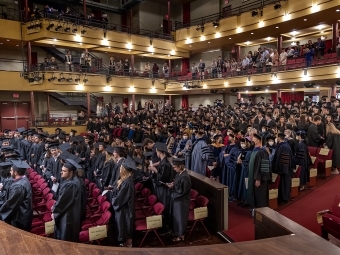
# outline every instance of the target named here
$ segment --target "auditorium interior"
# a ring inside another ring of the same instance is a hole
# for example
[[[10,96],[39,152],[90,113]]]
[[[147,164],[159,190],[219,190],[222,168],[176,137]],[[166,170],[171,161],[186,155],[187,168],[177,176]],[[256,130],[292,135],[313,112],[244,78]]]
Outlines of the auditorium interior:
[[[280,97],[283,102],[300,101],[310,98],[317,102],[323,97],[340,99],[340,56],[338,46],[339,42],[340,0],[103,0],[61,1],[41,0],[0,0],[0,130],[14,130],[21,127],[27,129],[41,127],[48,133],[53,133],[58,126],[68,133],[73,129],[86,136],[86,123],[77,121],[80,112],[88,117],[96,115],[98,102],[126,107],[131,111],[135,111],[148,102],[168,101],[176,110],[212,105],[218,100],[232,106],[236,103],[251,100],[255,105],[261,101],[276,103]],[[173,244],[152,230],[136,231],[136,242],[131,249],[113,246],[107,238],[76,243],[54,240],[53,234],[24,232],[0,220],[0,249],[2,254],[68,254],[72,253],[91,254],[118,254],[139,252],[149,254],[340,254],[340,231],[335,228],[333,232],[326,233],[322,221],[322,214],[328,210],[339,213],[340,201],[334,199],[339,192],[340,175],[330,175],[328,162],[332,156],[323,154],[322,149],[313,151],[314,165],[318,172],[309,181],[310,189],[300,192],[296,186],[291,188],[291,201],[283,205],[278,204],[277,193],[278,181],[273,181],[269,187],[269,207],[255,209],[254,213],[228,201],[228,187],[189,170],[192,188],[210,200],[205,218],[189,220],[190,241]],[[277,60],[273,65],[258,66],[255,62],[242,65],[242,61],[249,52],[253,53],[259,49],[277,53],[278,59],[282,50],[295,52],[283,62]],[[320,37],[325,46],[324,52],[310,60],[304,53],[310,40],[315,44]],[[213,67],[213,59],[236,60],[240,65],[218,68]],[[81,63],[84,56],[88,57],[90,64]],[[72,62],[67,57],[68,51],[72,57]],[[113,68],[111,64],[112,57],[116,64]],[[201,70],[200,62],[206,63]],[[130,63],[126,69],[124,62]]]

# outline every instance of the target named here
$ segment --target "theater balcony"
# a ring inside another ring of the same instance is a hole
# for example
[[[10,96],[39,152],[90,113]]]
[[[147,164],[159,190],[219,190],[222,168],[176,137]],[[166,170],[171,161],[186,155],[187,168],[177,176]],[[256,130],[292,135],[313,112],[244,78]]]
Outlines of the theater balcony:
[[[188,23],[176,26],[175,39],[177,48],[180,48],[196,52],[208,49],[219,49],[222,45],[226,48],[232,48],[241,42],[252,41],[252,33],[259,38],[267,38],[268,36],[279,35],[285,32],[315,26],[315,22],[320,21],[324,23],[333,23],[336,19],[336,11],[339,7],[338,1],[329,1],[325,0],[319,1],[314,1],[296,0],[294,1],[280,1],[280,8],[275,9],[273,4],[258,8],[250,9],[246,12],[241,13],[235,12],[224,11],[194,20]],[[271,1],[262,1],[266,3]],[[251,11],[255,11],[254,15]]]

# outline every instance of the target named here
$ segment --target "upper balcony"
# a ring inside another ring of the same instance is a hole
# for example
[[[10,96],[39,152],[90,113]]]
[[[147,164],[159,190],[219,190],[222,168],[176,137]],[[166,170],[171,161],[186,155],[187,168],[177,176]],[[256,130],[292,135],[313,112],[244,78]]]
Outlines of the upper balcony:
[[[210,49],[221,49],[219,48],[231,49],[241,42],[251,41],[255,37],[256,39],[272,37],[274,42],[279,35],[293,31],[297,29],[302,29],[316,26],[321,23],[331,24],[337,21],[336,12],[340,4],[336,1],[322,0],[314,1],[296,0],[294,1],[280,1],[281,8],[275,9],[273,5],[268,5],[261,8],[254,9],[254,15],[251,11],[237,15],[231,16],[227,13],[219,13],[206,18],[204,16],[200,21],[196,20],[187,27],[176,30],[176,34],[175,38],[177,48],[198,52]],[[252,32],[256,36],[251,37]]]

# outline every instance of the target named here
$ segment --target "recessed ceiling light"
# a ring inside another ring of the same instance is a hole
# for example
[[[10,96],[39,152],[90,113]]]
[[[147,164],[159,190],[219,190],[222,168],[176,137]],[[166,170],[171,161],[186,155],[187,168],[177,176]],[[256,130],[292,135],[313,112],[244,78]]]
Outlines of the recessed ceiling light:
[[[231,39],[233,38],[228,38]]]
[[[10,41],[8,38],[6,41]]]
[[[18,47],[20,45],[15,45]]]
[[[56,41],[58,40],[54,38],[53,40]]]
[[[336,12],[340,12],[340,9],[337,9]]]
[[[275,28],[280,28],[278,26]]]
[[[225,91],[225,89],[222,90]]]
[[[208,43],[210,43],[209,41]]]
[[[253,32],[250,34],[255,34]]]
[[[307,21],[307,19],[304,19],[304,21]]]
[[[295,86],[297,84],[292,84]]]
[[[106,51],[105,53],[107,53]]]
[[[192,47],[192,45],[189,45],[189,47]]]
[[[79,43],[79,45],[82,45],[82,43]]]
[[[2,45],[4,43],[0,43]]]

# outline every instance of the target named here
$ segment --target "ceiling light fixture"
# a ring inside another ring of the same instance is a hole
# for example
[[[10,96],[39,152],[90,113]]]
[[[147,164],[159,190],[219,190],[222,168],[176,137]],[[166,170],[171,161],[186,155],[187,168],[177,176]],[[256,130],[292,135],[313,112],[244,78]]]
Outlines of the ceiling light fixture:
[[[258,25],[259,25],[260,28],[264,27],[264,21],[260,21]]]
[[[46,28],[48,31],[55,26],[54,25],[53,23],[52,23],[50,23]]]

